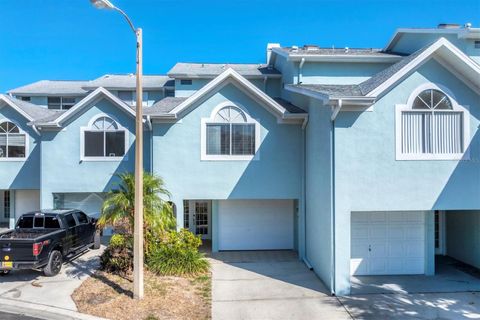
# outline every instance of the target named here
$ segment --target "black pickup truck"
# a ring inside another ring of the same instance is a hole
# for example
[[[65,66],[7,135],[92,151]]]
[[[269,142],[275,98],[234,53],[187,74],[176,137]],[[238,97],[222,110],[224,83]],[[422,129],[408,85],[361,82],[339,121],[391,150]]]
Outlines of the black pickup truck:
[[[0,233],[0,274],[7,274],[10,270],[25,269],[35,269],[42,270],[46,276],[54,276],[60,272],[65,257],[82,251],[90,247],[96,249],[100,248],[100,235],[96,227],[96,220],[77,210],[44,210],[24,214],[18,219],[15,229]]]

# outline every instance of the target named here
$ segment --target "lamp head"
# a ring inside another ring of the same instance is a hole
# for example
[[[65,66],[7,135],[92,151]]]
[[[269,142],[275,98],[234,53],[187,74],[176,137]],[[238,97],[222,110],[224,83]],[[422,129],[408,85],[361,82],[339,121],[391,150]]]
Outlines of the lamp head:
[[[108,0],[90,0],[91,4],[97,8],[98,9],[115,9],[115,6]]]

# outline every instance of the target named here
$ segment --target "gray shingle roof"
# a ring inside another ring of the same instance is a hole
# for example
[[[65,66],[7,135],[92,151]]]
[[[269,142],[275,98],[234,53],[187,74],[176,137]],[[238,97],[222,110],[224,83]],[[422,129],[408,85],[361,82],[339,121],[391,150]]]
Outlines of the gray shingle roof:
[[[43,107],[24,101],[17,99],[7,95],[4,96],[33,119],[33,122],[36,122],[42,120],[42,123],[45,119],[54,120],[61,115],[64,111],[53,110]]]
[[[398,57],[400,57],[403,55],[396,53],[383,51],[382,49],[366,48],[324,48],[312,45],[308,45],[296,48],[290,47],[286,47],[276,48],[290,55],[301,55],[324,56],[336,56],[340,55],[357,56]]]
[[[167,97],[158,101],[150,107],[146,108],[144,108],[144,114],[147,115],[156,115],[167,114],[177,106],[187,99],[187,97]]]
[[[24,86],[13,89],[7,92],[16,95],[83,95],[88,92],[82,88],[90,81],[79,81],[57,80],[42,80]]]
[[[199,63],[177,63],[167,74],[171,77],[179,77],[177,78],[186,77],[213,78],[217,76],[229,68],[233,69],[241,75],[245,77],[262,77],[267,76],[280,77],[281,73],[277,70],[264,64],[241,64]]]
[[[286,109],[289,113],[307,113],[307,112],[299,107],[294,105],[287,101],[281,98],[273,98],[276,102]]]
[[[308,84],[294,85],[297,87],[309,90],[327,95],[331,97],[352,97],[365,96],[378,87],[390,78],[427,49],[431,45],[428,45],[387,68],[376,74],[370,78],[359,84],[353,85],[324,85]]]
[[[379,86],[405,66],[426,50],[430,45],[425,47],[406,57],[389,67],[376,74],[369,79],[359,84],[361,92],[365,95],[372,91]]]
[[[99,87],[103,87],[107,89],[135,89],[136,85],[136,76],[133,74],[122,74],[118,75],[110,74],[106,74],[94,80],[88,82],[85,86],[85,88],[94,89]],[[144,89],[154,89],[161,88],[167,86],[174,86],[173,80],[167,76],[161,75],[144,75],[142,80],[143,82],[142,84]]]

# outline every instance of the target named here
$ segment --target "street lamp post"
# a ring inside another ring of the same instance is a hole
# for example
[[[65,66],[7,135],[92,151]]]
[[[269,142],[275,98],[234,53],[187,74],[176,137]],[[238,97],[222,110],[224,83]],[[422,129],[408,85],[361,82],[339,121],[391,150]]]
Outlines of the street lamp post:
[[[143,265],[144,260],[143,241],[143,119],[142,100],[143,96],[142,83],[142,28],[135,28],[132,22],[124,11],[116,7],[108,0],[90,0],[93,5],[99,9],[112,9],[122,14],[125,18],[130,26],[136,37],[137,46],[136,65],[136,137],[135,160],[135,193],[134,216],[134,299],[142,299],[144,295],[144,288]]]

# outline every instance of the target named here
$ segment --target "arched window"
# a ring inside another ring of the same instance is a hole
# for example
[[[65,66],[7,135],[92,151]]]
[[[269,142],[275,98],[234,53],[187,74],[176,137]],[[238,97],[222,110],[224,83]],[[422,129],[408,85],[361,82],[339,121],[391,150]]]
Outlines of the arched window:
[[[258,143],[256,122],[246,115],[239,107],[229,105],[220,108],[207,122],[205,128],[205,156],[232,156],[233,158],[243,156],[252,157],[256,151],[256,144]]]
[[[20,130],[18,126],[12,122],[8,121],[0,122],[0,159],[17,158],[26,158],[26,134]]]
[[[84,151],[83,158],[92,158],[96,159],[101,158],[105,158],[109,159],[122,157],[125,155],[126,145],[126,129],[122,128],[116,121],[107,116],[100,116],[90,123],[89,127],[83,128],[83,149]]]
[[[466,118],[468,110],[458,105],[446,88],[442,89],[434,85],[430,86],[426,85],[413,92],[408,104],[401,108],[400,121],[397,125],[400,131],[399,143],[397,149],[397,158],[400,151],[400,158],[416,160],[417,159],[457,159],[462,157],[466,147],[467,127]]]

